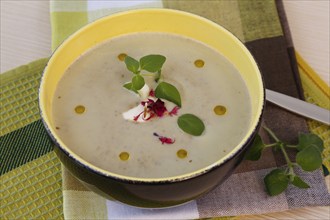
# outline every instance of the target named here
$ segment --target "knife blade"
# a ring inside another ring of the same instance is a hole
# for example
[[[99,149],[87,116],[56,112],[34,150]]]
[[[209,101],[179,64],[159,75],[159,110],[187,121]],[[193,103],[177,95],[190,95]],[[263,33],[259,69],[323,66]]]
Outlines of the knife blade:
[[[330,111],[328,110],[312,104],[301,100],[296,98],[291,97],[268,89],[266,89],[266,100],[273,103],[274,104],[293,112],[311,119],[313,119],[328,125],[330,124]]]

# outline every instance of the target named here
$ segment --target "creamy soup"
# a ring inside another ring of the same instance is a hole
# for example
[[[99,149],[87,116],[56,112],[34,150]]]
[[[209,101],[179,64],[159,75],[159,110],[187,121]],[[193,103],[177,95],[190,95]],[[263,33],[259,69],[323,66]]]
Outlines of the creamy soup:
[[[198,41],[173,34],[153,33],[140,33],[120,36],[98,45],[79,57],[66,71],[59,83],[53,101],[53,123],[58,135],[69,148],[83,159],[100,168],[117,174],[142,178],[158,178],[171,177],[184,174],[204,168],[214,163],[230,152],[240,141],[245,135],[250,123],[251,115],[251,109],[250,98],[245,84],[239,73],[231,63],[215,50]],[[166,57],[166,61],[162,69],[163,80],[175,86],[181,94],[182,106],[175,115],[158,118],[143,122],[136,122],[125,119],[122,114],[142,102],[139,96],[123,87],[125,83],[131,81],[132,73],[128,71],[125,64],[122,60],[124,53],[137,59],[150,54],[160,54]],[[178,116],[188,113],[198,116],[204,123],[205,129],[201,136],[193,136],[182,131],[177,124]],[[168,137],[175,143],[162,143],[159,137]]]

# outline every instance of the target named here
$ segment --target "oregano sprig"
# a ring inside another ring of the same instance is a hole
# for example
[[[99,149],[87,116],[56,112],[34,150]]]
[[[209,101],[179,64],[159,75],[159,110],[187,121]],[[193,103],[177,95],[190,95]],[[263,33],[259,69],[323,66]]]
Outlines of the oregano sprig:
[[[155,81],[158,82],[161,76],[161,69],[166,60],[166,57],[161,55],[148,55],[143,57],[138,61],[130,56],[126,56],[124,61],[128,70],[134,74],[132,78],[131,82],[125,83],[123,86],[128,89],[137,93],[138,90],[142,89],[145,84],[144,76],[141,73],[142,70],[155,74]],[[169,83],[162,82],[157,85],[155,92],[155,96],[158,98],[164,99],[168,101],[172,102],[181,108],[181,97],[179,92],[175,86]]]
[[[124,61],[128,70],[132,72],[134,75],[132,78],[132,82],[126,83],[124,87],[135,92],[140,89],[145,85],[145,81],[141,73],[142,69],[151,73],[155,73],[155,80],[157,83],[160,78],[161,74],[161,69],[167,58],[161,55],[148,55],[143,57],[138,61],[130,56],[126,56]]]
[[[321,167],[322,163],[322,159],[321,155],[324,148],[322,139],[314,134],[299,134],[298,141],[298,145],[290,145],[283,142],[268,128],[264,126],[263,127],[272,138],[275,142],[271,144],[264,144],[260,136],[257,135],[251,147],[245,155],[245,159],[249,160],[256,161],[261,157],[262,151],[268,147],[279,149],[282,153],[284,157],[287,164],[287,168],[285,169],[278,168],[273,170],[265,176],[264,181],[268,195],[274,196],[279,194],[286,190],[289,184],[291,184],[299,188],[309,188],[310,186],[299,177],[294,171],[294,167],[300,166],[302,170],[307,171],[313,171]],[[296,162],[292,162],[289,157],[286,150],[286,149],[290,148],[295,148],[298,152],[296,155]]]

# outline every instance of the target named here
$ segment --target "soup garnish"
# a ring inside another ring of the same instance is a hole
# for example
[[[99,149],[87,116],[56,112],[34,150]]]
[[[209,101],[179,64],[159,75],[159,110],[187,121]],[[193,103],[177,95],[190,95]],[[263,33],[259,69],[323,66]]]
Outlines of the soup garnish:
[[[142,57],[139,61],[123,53],[117,56],[120,57],[126,57],[124,59],[127,69],[134,74],[131,81],[122,85],[127,89],[133,91],[138,94],[145,101],[141,101],[140,105],[144,107],[142,111],[132,118],[136,123],[141,117],[144,122],[156,117],[163,117],[165,113],[171,116],[176,115],[181,105],[181,97],[177,88],[172,84],[162,81],[161,76],[161,69],[166,60],[166,57],[161,55],[149,55]],[[206,128],[202,120],[193,114],[184,114],[179,117],[177,121],[179,127],[186,133],[196,136],[200,136]],[[154,74],[153,77],[157,84],[154,92],[145,81],[144,76],[146,75],[151,76],[147,73],[142,72],[147,71]],[[160,99],[164,99],[173,103],[176,105],[171,111],[166,110],[165,103]],[[204,66],[204,61],[196,59],[195,64],[198,68]],[[123,117],[127,119],[127,116]],[[157,98],[156,101],[153,99]]]
[[[158,137],[158,138],[161,142],[163,144],[173,144],[175,141],[175,139],[170,138],[163,136],[158,135],[155,131],[153,134],[153,135],[157,137]]]

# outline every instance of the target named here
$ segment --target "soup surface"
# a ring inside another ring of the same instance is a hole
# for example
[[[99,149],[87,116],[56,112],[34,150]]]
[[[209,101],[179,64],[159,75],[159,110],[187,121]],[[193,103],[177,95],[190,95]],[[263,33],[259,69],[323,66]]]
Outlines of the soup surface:
[[[140,33],[120,36],[98,45],[79,57],[67,70],[58,84],[53,102],[53,123],[59,136],[65,145],[83,159],[100,168],[114,173],[131,177],[148,178],[161,178],[181,175],[207,167],[219,160],[233,149],[245,135],[250,123],[251,113],[251,107],[250,100],[246,86],[239,73],[231,63],[215,50],[198,41],[173,34],[153,33]],[[124,119],[123,113],[138,105],[141,101],[139,96],[123,87],[125,83],[131,81],[132,73],[128,71],[124,62],[120,58],[119,54],[126,54],[138,60],[145,55],[154,54],[160,54],[166,57],[166,61],[161,71],[165,81],[172,84],[179,90],[182,101],[182,106],[176,115],[157,118],[141,123]],[[201,136],[193,136],[182,131],[176,123],[179,115],[190,113],[199,117],[205,123],[205,130]],[[159,137],[171,138],[174,142],[170,144],[162,143]],[[153,134],[157,133],[158,137]]]

